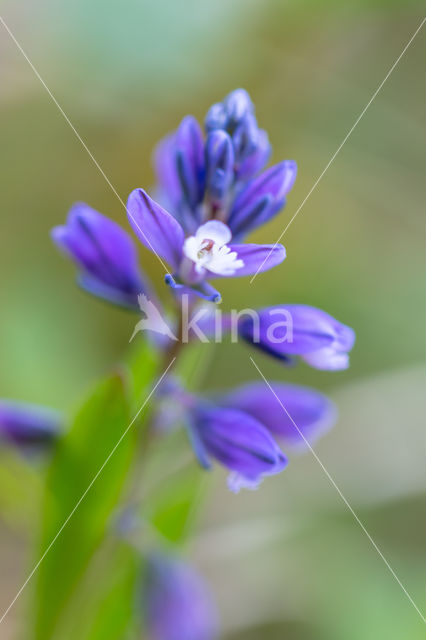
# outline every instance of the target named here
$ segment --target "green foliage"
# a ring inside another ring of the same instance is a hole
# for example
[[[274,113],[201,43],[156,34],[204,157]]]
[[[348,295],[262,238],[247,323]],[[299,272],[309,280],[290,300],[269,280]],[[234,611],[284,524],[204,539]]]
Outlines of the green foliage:
[[[140,557],[134,548],[111,537],[105,541],[92,560],[88,570],[76,589],[63,618],[60,627],[56,636],[62,640],[101,640],[121,638],[127,638],[127,634],[136,625],[140,625],[139,616],[135,616],[136,588],[141,569],[143,565]]]
[[[131,399],[132,411],[137,412],[145,400],[147,395],[151,391],[147,387],[147,381],[151,380],[152,376],[152,372],[156,369],[158,362],[158,354],[154,349],[150,342],[143,340],[139,337],[135,342],[127,360],[130,373]],[[158,372],[161,375],[163,371]]]
[[[127,632],[133,625],[135,603],[135,596],[137,577],[140,566],[139,559],[132,548],[122,545],[107,564],[108,573],[106,582],[102,586],[100,596],[94,607],[91,607],[90,614],[86,617],[91,621],[86,635],[78,636],[80,640],[101,640],[123,638]]]
[[[180,355],[176,371],[177,375],[184,381],[186,389],[190,391],[199,391],[203,384],[206,374],[211,362],[214,352],[215,345],[213,342],[209,343],[204,343],[196,341],[196,342],[188,344]]]
[[[37,572],[35,602],[35,640],[44,640],[53,637],[59,620],[96,549],[108,530],[111,516],[120,496],[135,450],[137,431],[136,424],[124,435],[131,421],[128,396],[125,383],[121,375],[113,375],[100,384],[78,412],[68,433],[59,443],[48,472],[42,515],[42,528],[39,556],[49,549]],[[151,384],[153,370],[152,362],[144,370],[145,388]],[[57,540],[49,547],[58,534]]]
[[[147,506],[147,511],[146,515],[163,538],[175,544],[184,542],[189,533],[191,525],[196,515],[205,487],[204,478],[201,473],[199,467],[192,463],[177,473],[154,492]]]

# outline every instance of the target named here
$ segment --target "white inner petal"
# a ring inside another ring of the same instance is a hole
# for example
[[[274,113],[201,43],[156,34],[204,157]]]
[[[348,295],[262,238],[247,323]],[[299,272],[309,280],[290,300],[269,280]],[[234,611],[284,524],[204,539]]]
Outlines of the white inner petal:
[[[233,275],[237,269],[241,268],[244,264],[242,260],[238,258],[237,253],[232,251],[226,244],[233,238],[230,229],[223,223],[217,220],[211,220],[197,229],[195,236],[190,237],[185,240],[183,248],[183,252],[185,256],[195,263],[195,270],[199,273],[203,273],[205,268],[214,273],[221,275]]]
[[[206,238],[211,239],[215,243],[221,246],[228,244],[232,238],[232,234],[228,226],[222,222],[218,220],[211,220],[206,223],[200,226],[197,230],[195,236],[196,238],[201,240]]]

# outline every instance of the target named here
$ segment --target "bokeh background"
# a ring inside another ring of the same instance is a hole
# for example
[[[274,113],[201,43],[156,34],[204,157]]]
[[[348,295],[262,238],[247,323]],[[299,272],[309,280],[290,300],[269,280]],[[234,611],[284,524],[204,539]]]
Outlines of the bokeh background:
[[[273,161],[291,157],[298,162],[299,176],[283,214],[253,235],[253,241],[275,241],[422,20],[425,6],[416,1],[176,0],[75,1],[1,2],[1,15],[124,200],[134,187],[152,185],[151,151],[156,142],[188,112],[202,119],[209,105],[240,85],[248,90],[254,100],[260,125],[268,130],[274,149]],[[425,106],[426,26],[419,34],[283,238],[289,256],[282,267],[256,278],[223,283],[224,309],[294,301],[319,306],[356,329],[357,339],[350,370],[338,373],[317,372],[304,366],[288,370],[260,354],[256,360],[268,378],[307,383],[327,391],[339,405],[340,423],[317,446],[318,455],[420,609],[426,609],[425,425],[426,336]],[[0,395],[71,410],[92,382],[123,356],[135,318],[90,298],[76,288],[72,266],[58,255],[49,239],[49,229],[64,220],[70,204],[80,199],[127,226],[123,207],[92,162],[5,29],[0,24],[0,175],[0,287]],[[294,458],[285,474],[269,479],[257,494],[230,495],[219,469],[210,482],[207,502],[189,548],[189,557],[212,582],[221,613],[224,638],[231,640],[351,640],[424,638],[424,623],[312,455]],[[0,609],[7,607],[29,569],[27,520],[33,516],[37,480],[18,459],[3,451],[0,455]],[[220,388],[257,377],[243,345],[222,344],[214,349],[204,388]],[[2,638],[16,637],[26,610],[23,596],[2,626]],[[143,264],[166,301],[161,265],[148,252],[141,252]]]

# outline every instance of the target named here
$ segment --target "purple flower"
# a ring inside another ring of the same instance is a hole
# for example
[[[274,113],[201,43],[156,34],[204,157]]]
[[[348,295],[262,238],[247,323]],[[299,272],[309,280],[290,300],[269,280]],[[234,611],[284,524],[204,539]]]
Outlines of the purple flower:
[[[149,636],[153,640],[212,640],[217,637],[217,612],[208,588],[201,576],[188,565],[173,557],[155,553],[148,558],[142,597],[147,628]]]
[[[312,367],[324,370],[335,370],[346,369],[349,365],[349,358],[348,354],[354,345],[355,339],[355,332],[349,327],[342,324],[325,312],[319,309],[305,305],[282,305],[258,310],[259,326],[250,318],[245,318],[239,324],[239,331],[244,339],[277,358],[286,361],[295,356],[299,356]]]
[[[266,170],[258,177],[250,181],[239,193],[233,203],[227,221],[233,235],[238,236],[244,235],[265,223],[280,211],[285,204],[287,194],[291,189],[296,178],[297,168],[295,161],[284,161]]]
[[[206,179],[207,193],[214,210],[216,211],[223,207],[234,179],[234,152],[232,142],[230,137],[225,131],[219,130],[215,130],[208,135],[205,148],[206,162]]]
[[[266,132],[260,129],[257,124],[254,106],[247,92],[243,89],[237,89],[229,94],[221,103],[214,104],[208,111],[205,122],[207,132],[222,130],[228,133],[231,137],[234,149],[236,178],[241,181],[250,178],[265,166],[269,158],[271,150]]]
[[[215,459],[232,472],[227,485],[234,492],[238,492],[243,487],[253,489],[257,487],[264,476],[276,474],[283,470],[287,464],[287,460],[265,426],[257,419],[248,413],[237,408],[210,404],[197,400],[189,412],[189,432],[194,451],[201,465],[207,469],[211,467],[211,458]]]
[[[241,160],[239,164],[235,168],[236,175],[237,179],[241,181],[251,178],[257,174],[261,169],[265,167],[268,162],[271,155],[271,146],[268,137],[267,132],[261,129],[258,129],[256,137],[256,143],[255,147],[248,156]]]
[[[271,386],[273,391],[263,382],[256,382],[237,388],[218,401],[227,407],[234,408],[247,413],[260,422],[286,445],[295,448],[305,449],[307,442],[311,445],[335,423],[337,413],[334,404],[324,395],[310,388],[286,383],[273,382]]]
[[[130,235],[116,223],[83,203],[73,205],[69,213],[66,225],[55,227],[52,231],[52,238],[59,248],[69,255],[79,268],[78,282],[81,287],[92,294],[115,304],[132,309],[138,309],[137,295],[147,290],[139,268],[136,247]]]
[[[201,212],[199,208],[204,196],[205,186],[205,154],[202,130],[196,119],[191,116],[186,116],[182,121],[177,130],[159,142],[154,153],[154,162],[158,183],[158,194],[160,202],[172,213],[188,233],[192,231],[201,223]]]
[[[285,205],[285,197],[292,187],[296,176],[296,164],[292,161],[286,161],[273,167],[257,178],[253,179],[268,162],[271,149],[266,132],[258,128],[253,103],[245,90],[238,89],[229,94],[221,103],[214,104],[208,112],[205,123],[207,136],[204,142],[200,126],[192,116],[186,116],[177,130],[161,141],[155,151],[155,166],[158,183],[156,196],[160,204],[174,216],[188,235],[192,235],[203,222],[214,219],[227,224],[235,237],[241,238],[246,234],[272,218]]]
[[[62,415],[58,412],[48,408],[2,399],[0,402],[0,438],[5,441],[14,444],[23,449],[30,449],[47,444],[54,440],[61,432],[63,421]]]
[[[217,302],[220,298],[219,293],[205,282],[210,278],[244,276],[253,274],[261,267],[262,272],[269,269],[284,261],[285,249],[280,245],[230,244],[232,233],[226,225],[218,220],[210,220],[196,229],[195,234],[185,238],[185,232],[179,221],[148,196],[144,189],[136,189],[130,194],[127,207],[130,224],[141,242],[148,248],[154,251],[174,269],[173,277],[168,274],[166,281],[171,287],[179,290],[189,288],[202,297]]]
[[[327,397],[315,390],[303,386],[273,382],[270,387],[263,382],[246,384],[225,394],[217,394],[210,400],[187,392],[175,378],[162,385],[161,395],[174,409],[175,416],[186,424],[191,443],[196,457],[203,468],[211,469],[213,459],[231,471],[228,484],[231,491],[237,492],[242,488],[256,489],[265,476],[280,473],[287,465],[287,459],[273,438],[281,439],[283,444],[294,449],[305,449],[314,442],[334,424],[337,414],[335,406]],[[161,412],[156,416],[160,422],[163,418]]]

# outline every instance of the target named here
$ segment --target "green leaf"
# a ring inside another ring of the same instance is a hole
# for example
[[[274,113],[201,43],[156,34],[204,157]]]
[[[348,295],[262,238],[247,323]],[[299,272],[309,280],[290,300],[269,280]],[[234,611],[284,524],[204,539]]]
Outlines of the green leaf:
[[[36,583],[34,637],[38,640],[46,640],[52,637],[61,614],[107,528],[110,516],[117,503],[131,462],[135,444],[136,429],[131,429],[117,446],[130,423],[130,418],[123,380],[120,375],[115,375],[100,384],[79,411],[68,433],[59,443],[48,473],[46,491],[42,512],[42,529],[39,556],[43,554],[54,541],[38,569]]]
[[[141,623],[135,607],[135,597],[137,582],[142,570],[142,559],[140,553],[131,546],[124,542],[111,537],[105,541],[95,555],[88,570],[71,600],[70,605],[61,620],[56,637],[62,640],[115,640],[119,638],[127,638],[127,634]]]
[[[130,373],[131,383],[131,392],[132,410],[137,411],[140,407],[146,398],[147,390],[147,374],[152,376],[152,372],[157,368],[159,358],[159,354],[154,347],[149,341],[141,340],[140,338],[132,344],[127,360]],[[161,370],[160,375],[164,372]]]
[[[132,548],[122,545],[111,559],[107,579],[103,586],[101,595],[96,606],[91,608],[90,627],[86,636],[77,636],[82,640],[114,640],[127,637],[126,633],[138,623],[135,619],[135,596],[137,581],[140,569],[141,560]]]
[[[175,544],[184,542],[189,533],[195,519],[206,488],[205,479],[195,461],[166,480],[151,496],[144,515],[148,518],[162,537]]]
[[[187,344],[179,357],[176,370],[177,375],[184,381],[185,388],[191,391],[198,391],[202,385],[206,376],[209,367],[214,354],[214,343],[209,343],[196,342]]]
[[[207,475],[196,462],[191,450],[191,446],[182,425],[177,425],[177,431],[168,435],[167,440],[152,448],[149,463],[150,478],[154,485],[148,492],[149,498],[143,506],[142,513],[144,518],[149,520],[158,533],[167,541],[177,545],[183,544],[189,535],[202,503],[207,484]],[[213,344],[196,342],[186,345],[179,355],[175,373],[182,380],[186,390],[197,391],[202,385],[214,352]],[[179,458],[184,460],[183,467],[179,462]]]

